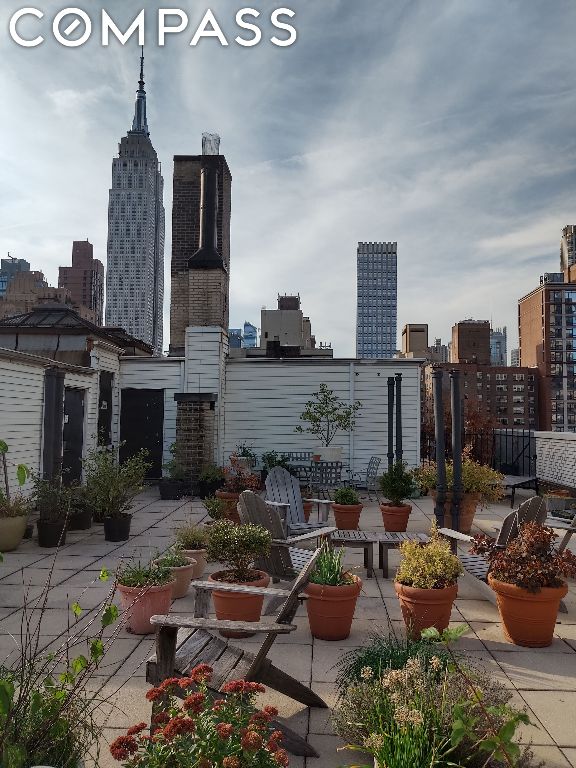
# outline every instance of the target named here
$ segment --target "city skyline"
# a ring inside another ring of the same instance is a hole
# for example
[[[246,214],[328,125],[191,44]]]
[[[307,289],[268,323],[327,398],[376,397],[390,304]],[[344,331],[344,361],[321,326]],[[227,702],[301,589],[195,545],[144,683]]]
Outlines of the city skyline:
[[[357,241],[398,241],[398,324],[428,322],[431,336],[447,340],[452,323],[471,316],[509,327],[509,347],[517,347],[517,300],[537,286],[540,274],[558,270],[561,231],[576,219],[573,191],[576,156],[571,129],[576,102],[571,75],[575,61],[570,34],[576,11],[573,3],[537,4],[521,10],[517,3],[471,2],[464,9],[453,3],[363,4],[362,12],[338,4],[329,17],[322,7],[294,1],[299,38],[289,49],[222,50],[216,41],[206,40],[193,50],[146,48],[154,141],[166,180],[171,180],[173,154],[198,154],[203,130],[217,130],[234,179],[230,326],[237,327],[280,293],[300,292],[319,338],[331,341],[338,356],[355,354],[355,248]],[[0,130],[5,176],[0,202],[2,250],[31,262],[53,285],[72,241],[89,237],[96,257],[104,260],[110,153],[126,128],[138,46],[101,48],[92,42],[75,52],[48,41],[34,51],[6,45],[0,83],[11,110]],[[466,43],[472,27],[490,58]],[[137,5],[129,1],[117,20],[127,19]],[[43,130],[38,133],[33,116],[41,109]],[[222,15],[226,4],[216,2],[213,10]],[[204,96],[209,76],[212,96]],[[167,182],[166,209],[171,212]],[[42,88],[35,87],[42,72]]]

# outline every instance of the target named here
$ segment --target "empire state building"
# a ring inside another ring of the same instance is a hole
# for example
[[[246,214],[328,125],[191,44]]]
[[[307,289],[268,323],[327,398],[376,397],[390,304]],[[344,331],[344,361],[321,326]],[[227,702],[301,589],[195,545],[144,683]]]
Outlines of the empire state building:
[[[122,327],[135,337],[151,345],[156,355],[162,355],[163,333],[164,258],[165,216],[163,201],[163,179],[157,154],[150,139],[146,111],[146,92],[144,88],[144,57],[142,52],[139,84],[132,127],[120,141],[118,157],[112,160],[112,186],[109,194],[105,325]]]

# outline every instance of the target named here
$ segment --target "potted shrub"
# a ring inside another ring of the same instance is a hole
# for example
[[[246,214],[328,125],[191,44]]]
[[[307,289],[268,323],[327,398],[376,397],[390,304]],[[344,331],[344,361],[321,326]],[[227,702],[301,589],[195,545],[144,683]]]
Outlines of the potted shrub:
[[[70,512],[67,525],[67,530],[71,531],[91,529],[92,524],[92,506],[87,487],[80,485],[74,485],[70,487]]]
[[[197,562],[178,548],[174,548],[157,557],[153,564],[169,570],[174,581],[172,592],[172,599],[179,599],[185,596],[188,592],[191,580],[194,576],[194,570]]]
[[[292,474],[294,474],[294,471],[290,464],[288,459],[285,455],[281,454],[274,450],[272,450],[262,454],[262,462],[261,479],[262,483],[265,483],[268,473],[275,467],[282,467]]]
[[[71,508],[71,489],[63,485],[61,476],[47,479],[36,476],[32,479],[34,483],[34,500],[39,516],[37,521],[38,543],[40,547],[53,548],[65,544],[67,523]]]
[[[215,465],[211,465],[204,468],[199,476],[198,483],[198,491],[200,498],[204,499],[215,494],[214,493],[224,484],[225,478],[225,474],[223,469]]]
[[[334,493],[334,500],[332,504],[337,528],[349,530],[357,529],[359,522],[361,512],[363,507],[358,494],[354,488],[348,487],[343,487],[337,489]]]
[[[116,579],[116,585],[121,597],[122,608],[126,613],[126,625],[133,634],[149,634],[155,630],[149,619],[154,615],[164,615],[169,612],[172,600],[172,593],[174,581],[169,567],[157,564],[149,564],[144,566],[139,563],[134,565],[127,564],[119,569]]]
[[[270,532],[262,526],[247,524],[238,526],[227,520],[218,520],[210,529],[207,551],[208,558],[222,563],[226,568],[209,576],[209,581],[263,587],[269,585],[270,577],[266,572],[253,569],[253,562],[259,556],[269,554],[272,538]],[[262,612],[263,597],[249,594],[226,592],[219,592],[215,590],[212,594],[217,619],[247,621],[259,621]],[[244,634],[220,632],[227,637],[247,636]]]
[[[319,555],[305,591],[308,597],[306,604],[310,628],[313,637],[326,640],[342,640],[347,638],[350,633],[357,599],[362,587],[362,580],[342,567],[344,549],[335,550],[324,540]]]
[[[163,465],[164,470],[168,473],[168,477],[162,477],[159,481],[159,492],[161,500],[177,500],[182,498],[187,492],[186,474],[185,467],[180,458],[177,444],[173,443],[170,448],[172,458]]]
[[[238,468],[236,469],[225,469],[225,482],[223,487],[215,492],[215,497],[226,502],[226,516],[231,520],[239,524],[240,519],[237,508],[240,493],[245,490],[251,490],[257,492],[261,489],[260,478],[256,475]]]
[[[497,602],[505,636],[509,641],[517,645],[529,647],[544,647],[551,644],[560,601],[567,593],[568,588],[564,577],[576,577],[576,556],[567,549],[561,552],[555,551],[554,542],[556,536],[553,529],[536,522],[530,522],[522,526],[517,537],[508,543],[504,549],[496,548],[494,540],[482,535],[475,536],[472,552],[486,556],[490,564],[488,583],[497,595]]]
[[[19,546],[26,531],[28,515],[30,511],[30,504],[22,494],[12,495],[8,480],[8,470],[6,454],[8,453],[8,445],[0,439],[0,453],[2,469],[2,476],[4,483],[4,489],[0,489],[0,552],[14,551]],[[29,475],[29,469],[21,463],[17,468],[16,476],[19,486],[23,486]]]
[[[228,519],[228,514],[229,504],[227,500],[214,496],[203,499],[203,503],[210,519],[207,524],[210,525],[217,520]]]
[[[380,508],[384,525],[386,531],[395,532],[401,532],[406,531],[409,516],[412,508],[410,504],[403,503],[405,499],[409,497],[413,487],[413,473],[406,469],[405,462],[395,462],[379,479],[380,489],[389,502],[380,502]]]
[[[120,463],[118,457],[118,450],[99,447],[91,451],[84,463],[87,490],[93,508],[95,521],[104,522],[105,540],[114,542],[128,540],[132,516],[129,511],[136,496],[142,489],[149,464],[146,460],[147,451],[143,450]]]
[[[200,579],[204,572],[206,565],[208,532],[206,528],[191,524],[180,527],[176,531],[176,541],[177,545],[184,555],[196,562],[192,573],[192,579]],[[213,499],[220,504],[220,500]]]
[[[318,392],[313,393],[313,399],[307,402],[299,419],[305,422],[306,426],[296,425],[295,432],[311,434],[319,440],[320,447],[314,449],[313,454],[320,455],[323,460],[330,461],[340,461],[342,450],[340,446],[332,446],[331,444],[338,432],[349,432],[354,429],[356,414],[362,406],[362,402],[356,401],[352,404],[345,404],[326,384],[321,383]]]
[[[463,569],[458,557],[452,553],[449,542],[440,535],[433,525],[430,540],[426,543],[405,540],[400,546],[401,559],[394,583],[409,637],[418,640],[423,629],[434,626],[440,633],[448,627],[453,603],[457,595],[457,580]]]

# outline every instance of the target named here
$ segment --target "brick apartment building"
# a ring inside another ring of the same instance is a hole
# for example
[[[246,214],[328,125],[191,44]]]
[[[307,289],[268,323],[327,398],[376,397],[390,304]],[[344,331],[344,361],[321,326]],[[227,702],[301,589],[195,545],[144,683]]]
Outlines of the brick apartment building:
[[[72,249],[72,267],[59,267],[58,288],[67,288],[74,303],[88,308],[94,312],[95,324],[103,325],[104,287],[104,267],[101,261],[93,257],[93,245],[87,240],[85,241],[74,241]]]
[[[451,361],[455,363],[474,363],[480,365],[491,365],[490,334],[490,321],[485,321],[468,319],[455,324],[452,329]]]
[[[49,286],[42,272],[38,271],[23,271],[17,273],[10,282],[3,297],[0,297],[0,318],[7,318],[28,313],[40,305],[50,303],[55,303],[67,306],[77,311],[80,317],[93,323],[95,322],[95,312],[89,308],[75,303],[72,298],[70,292],[67,288],[58,288]]]

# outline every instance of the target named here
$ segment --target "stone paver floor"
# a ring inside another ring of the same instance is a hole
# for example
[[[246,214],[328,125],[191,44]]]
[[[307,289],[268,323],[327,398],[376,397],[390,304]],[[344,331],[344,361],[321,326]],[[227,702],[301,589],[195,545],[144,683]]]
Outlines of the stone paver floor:
[[[97,580],[102,567],[112,572],[124,559],[146,559],[173,543],[173,530],[184,520],[201,521],[206,513],[200,501],[161,502],[155,489],[148,490],[138,498],[129,542],[116,544],[104,542],[102,526],[94,526],[90,531],[71,533],[55,559],[53,550],[39,549],[35,540],[23,542],[17,552],[5,554],[0,569],[0,664],[17,658],[22,616],[23,594],[27,589],[29,602],[36,598],[51,571],[51,583],[41,633],[41,643],[58,645],[75,626],[69,605],[76,600],[86,609],[79,623],[89,621],[90,611],[104,599],[110,586]],[[501,632],[497,610],[468,584],[461,585],[452,618],[455,623],[467,622],[471,630],[458,644],[473,656],[484,661],[494,675],[513,690],[515,702],[527,706],[533,724],[523,730],[522,739],[533,742],[535,754],[550,768],[576,767],[576,591],[572,582],[567,600],[568,614],[560,614],[553,645],[546,649],[523,649],[506,643]],[[366,643],[370,633],[392,625],[397,632],[404,631],[392,580],[383,578],[377,570],[375,579],[365,579],[361,550],[345,549],[346,564],[357,568],[365,583],[350,638],[338,644],[311,639],[305,609],[301,608],[296,618],[298,630],[290,635],[279,636],[269,657],[290,674],[312,687],[332,706],[335,701],[335,665],[343,652]],[[146,701],[145,662],[153,649],[153,635],[137,636],[117,627],[117,636],[91,684],[110,702],[101,715],[108,718],[98,765],[102,768],[118,766],[109,755],[106,744],[130,725],[149,718],[149,705]],[[333,768],[358,762],[358,755],[335,750],[342,745],[331,729],[328,710],[309,710],[271,689],[264,695],[267,703],[274,703],[293,729],[307,738],[320,754],[320,758],[291,758],[292,768]],[[432,501],[426,498],[415,500],[408,530],[427,532],[432,516]],[[509,509],[505,504],[493,505],[477,514],[477,528],[491,534]],[[383,530],[378,504],[366,501],[360,527]],[[174,603],[171,610],[176,613],[191,612],[193,599],[190,595]],[[392,551],[390,559],[392,575],[398,554]],[[253,645],[259,638],[240,641]],[[32,611],[32,622],[39,613]]]

